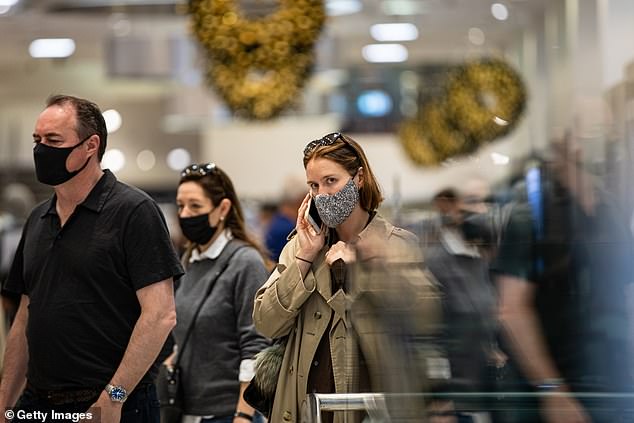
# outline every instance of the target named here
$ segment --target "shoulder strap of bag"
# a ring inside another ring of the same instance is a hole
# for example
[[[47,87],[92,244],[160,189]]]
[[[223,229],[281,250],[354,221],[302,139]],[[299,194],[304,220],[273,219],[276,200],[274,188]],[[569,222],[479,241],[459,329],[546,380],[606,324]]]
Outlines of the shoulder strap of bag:
[[[216,282],[229,265],[233,256],[241,249],[246,247],[245,243],[238,241],[230,241],[220,255],[219,259],[226,257],[223,262],[221,262],[212,276],[206,291],[202,299],[198,305],[191,321],[185,333],[182,344],[178,346],[178,351],[175,363],[175,368],[179,363],[184,349],[190,336],[198,316],[204,304],[211,293],[212,289]]]

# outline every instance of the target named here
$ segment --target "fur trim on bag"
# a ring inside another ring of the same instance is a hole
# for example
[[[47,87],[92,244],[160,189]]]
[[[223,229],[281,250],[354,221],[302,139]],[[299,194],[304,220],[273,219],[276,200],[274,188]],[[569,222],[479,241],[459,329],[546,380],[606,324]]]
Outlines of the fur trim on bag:
[[[273,398],[274,396],[283,359],[286,346],[286,338],[283,341],[275,343],[255,355],[255,374],[253,381],[259,391],[266,397]]]

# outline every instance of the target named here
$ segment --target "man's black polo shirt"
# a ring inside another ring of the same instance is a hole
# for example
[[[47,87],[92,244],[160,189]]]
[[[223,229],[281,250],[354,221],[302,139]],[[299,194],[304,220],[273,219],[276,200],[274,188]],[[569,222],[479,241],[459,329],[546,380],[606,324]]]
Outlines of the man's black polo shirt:
[[[34,208],[25,226],[5,288],[9,292],[28,295],[30,301],[27,334],[29,357],[27,377],[30,383],[39,389],[55,389],[85,387],[100,387],[108,383],[121,361],[135,324],[140,315],[140,305],[136,296],[136,290],[171,277],[179,277],[183,271],[171,243],[166,223],[158,206],[146,193],[117,181],[114,175],[107,169],[83,203],[77,207],[62,229],[56,210],[56,196]],[[146,373],[142,382],[150,382],[150,376]]]

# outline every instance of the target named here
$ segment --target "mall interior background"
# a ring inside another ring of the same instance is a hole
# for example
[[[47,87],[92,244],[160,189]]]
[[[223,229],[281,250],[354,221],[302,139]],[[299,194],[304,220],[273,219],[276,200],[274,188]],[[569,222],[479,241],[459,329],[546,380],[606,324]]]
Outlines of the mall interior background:
[[[108,136],[109,155],[103,161],[120,179],[155,194],[161,202],[171,202],[181,168],[192,162],[214,161],[231,175],[239,194],[254,205],[276,199],[288,174],[302,175],[301,150],[308,141],[343,127],[364,147],[386,194],[386,210],[423,205],[440,189],[471,178],[484,179],[494,187],[503,187],[526,157],[546,150],[551,141],[571,132],[583,150],[583,163],[608,180],[628,210],[632,210],[630,190],[632,142],[634,59],[634,3],[630,0],[345,0],[325,0],[328,16],[317,46],[317,63],[297,105],[276,119],[260,122],[235,118],[201,76],[204,57],[190,33],[185,0],[0,0],[0,183],[21,182],[29,184],[41,198],[50,192],[34,181],[31,132],[46,97],[52,93],[68,93],[94,100],[104,110],[115,109],[121,116],[120,128]],[[401,146],[395,129],[420,98],[437,90],[445,69],[482,56],[503,58],[521,74],[528,91],[526,108],[517,127],[508,135],[481,148],[478,152],[431,167],[420,167],[411,161]],[[381,23],[413,23],[418,31],[417,39],[400,42],[407,50],[407,59],[396,63],[369,63],[361,52],[366,45],[376,43],[371,34],[372,25]],[[68,58],[32,58],[28,50],[32,42],[39,38],[72,38],[76,47]],[[237,2],[246,14],[262,15],[278,6],[273,0],[245,0]],[[379,93],[377,110],[360,110],[358,98],[369,90]]]

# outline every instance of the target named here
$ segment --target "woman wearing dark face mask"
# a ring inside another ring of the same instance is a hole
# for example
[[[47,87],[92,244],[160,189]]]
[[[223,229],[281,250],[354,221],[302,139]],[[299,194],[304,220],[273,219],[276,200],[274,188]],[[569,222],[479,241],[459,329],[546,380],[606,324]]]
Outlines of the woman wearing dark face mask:
[[[418,296],[422,296],[415,321],[429,323],[436,314],[436,294],[419,267],[418,241],[414,235],[392,225],[379,215],[376,210],[382,200],[382,195],[363,150],[353,139],[335,132],[310,143],[305,147],[303,160],[309,191],[298,211],[296,231],[281,253],[280,264],[258,292],[254,307],[254,323],[260,332],[272,338],[288,337],[281,370],[277,381],[270,422],[299,422],[301,409],[308,393],[366,392],[370,390],[407,389],[410,385],[404,376],[398,388],[387,379],[386,368],[371,367],[370,363],[398,363],[394,356],[385,355],[382,348],[390,344],[387,339],[365,334],[371,332],[386,321],[377,322],[382,310],[359,307],[355,293],[364,292],[363,298],[369,298],[373,292],[382,292],[381,300],[387,303],[392,294],[418,301]],[[383,267],[399,262],[400,269],[387,279],[360,277],[369,266],[379,264]],[[312,200],[324,225],[319,232],[309,223],[306,214]],[[356,421],[342,413],[324,414],[325,421]],[[351,321],[354,311],[364,309],[364,317]],[[414,281],[417,287],[412,293],[404,286]],[[395,313],[400,304],[394,300]],[[370,286],[380,280],[380,286]]]
[[[185,422],[233,422],[260,421],[261,417],[242,400],[242,392],[253,373],[253,356],[268,345],[268,341],[255,331],[251,317],[254,294],[267,275],[261,250],[246,233],[241,206],[229,177],[213,163],[201,165],[191,165],[182,171],[176,199],[182,232],[189,242],[184,259],[187,270],[176,292],[177,325],[173,332],[176,345],[176,353],[165,362],[167,366],[173,365],[179,353],[179,365],[184,398]],[[196,316],[196,311],[201,303],[200,312]]]

